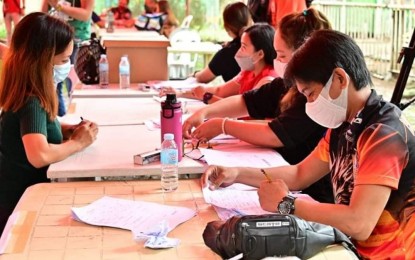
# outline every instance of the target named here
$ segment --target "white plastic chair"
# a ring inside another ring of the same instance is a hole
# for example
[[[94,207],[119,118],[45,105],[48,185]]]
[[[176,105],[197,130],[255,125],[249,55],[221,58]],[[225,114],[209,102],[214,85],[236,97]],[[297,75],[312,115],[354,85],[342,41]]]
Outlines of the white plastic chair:
[[[193,16],[191,15],[189,15],[185,17],[182,22],[180,26],[180,28],[190,28],[190,24],[193,18]]]
[[[188,77],[193,71],[196,65],[198,55],[194,53],[187,53],[185,52],[181,53],[168,53],[169,79],[184,79]],[[193,43],[199,43],[201,40],[200,35],[195,31],[184,28],[179,28],[172,32],[170,36],[170,43],[172,47],[179,46],[185,48]]]

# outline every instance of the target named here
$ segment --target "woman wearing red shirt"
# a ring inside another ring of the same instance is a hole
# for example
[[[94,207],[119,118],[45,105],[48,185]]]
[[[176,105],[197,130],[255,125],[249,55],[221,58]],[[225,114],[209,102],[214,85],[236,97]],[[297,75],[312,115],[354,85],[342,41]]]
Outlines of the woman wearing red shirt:
[[[12,22],[14,28],[20,20],[21,18],[24,14],[25,4],[25,0],[3,0],[3,13],[7,36],[7,44],[9,44],[11,39],[12,31]]]

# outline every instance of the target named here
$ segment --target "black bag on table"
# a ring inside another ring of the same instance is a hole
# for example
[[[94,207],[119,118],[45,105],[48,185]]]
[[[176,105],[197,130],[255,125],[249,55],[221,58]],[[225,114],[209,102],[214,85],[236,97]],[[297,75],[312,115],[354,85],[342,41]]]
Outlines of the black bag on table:
[[[286,215],[275,214],[271,215],[265,215],[235,216],[226,221],[214,221],[207,224],[203,234],[203,238],[206,245],[223,258],[229,258],[237,255],[243,252],[244,259],[261,259],[268,256],[296,256],[302,259],[310,258],[321,251],[329,245],[336,244],[341,244],[355,254],[358,260],[357,252],[354,246],[348,237],[340,231],[330,226],[313,222],[306,221],[293,215]]]
[[[82,42],[77,54],[74,66],[77,75],[82,83],[87,84],[99,84],[99,62],[101,54],[105,54],[106,52],[105,48],[101,44],[99,39],[97,38],[95,33],[91,33],[91,39],[87,41]]]

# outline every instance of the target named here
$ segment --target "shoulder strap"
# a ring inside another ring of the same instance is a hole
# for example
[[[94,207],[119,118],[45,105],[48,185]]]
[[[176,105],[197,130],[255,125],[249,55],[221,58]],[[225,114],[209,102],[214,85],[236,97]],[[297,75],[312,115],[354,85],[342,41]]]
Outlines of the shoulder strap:
[[[342,232],[335,228],[333,228],[334,234],[335,243],[341,244],[342,246],[348,250],[353,252],[359,260],[360,259],[361,259],[360,255],[357,250],[357,249],[348,237]]]

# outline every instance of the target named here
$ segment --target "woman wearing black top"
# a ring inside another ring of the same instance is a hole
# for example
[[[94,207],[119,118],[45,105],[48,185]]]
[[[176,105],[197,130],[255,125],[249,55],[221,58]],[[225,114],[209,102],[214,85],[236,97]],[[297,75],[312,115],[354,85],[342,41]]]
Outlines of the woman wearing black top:
[[[222,49],[217,52],[212,59],[207,67],[200,71],[196,71],[193,75],[199,83],[208,83],[218,76],[222,76],[223,80],[226,82],[235,77],[240,72],[240,68],[233,57],[241,46],[240,37],[245,27],[252,25],[252,19],[248,8],[243,2],[236,2],[227,5],[224,10],[223,13],[224,28],[233,40],[225,45]]]
[[[327,130],[309,118],[305,112],[306,98],[292,88],[286,87],[282,78],[276,78],[272,82],[257,89],[246,92],[241,95],[237,95],[220,100],[197,111],[183,123],[183,132],[184,138],[194,138],[200,140],[209,140],[221,133],[231,135],[246,142],[256,145],[274,148],[291,164],[298,163],[310,153]],[[311,33],[317,30],[331,28],[327,18],[317,10],[311,8],[303,12],[291,14],[284,17],[279,24],[274,39],[274,47],[277,53],[277,58],[274,62],[274,68],[278,75],[284,75],[285,67],[295,51],[300,47]],[[333,198],[329,177],[321,180],[303,191],[321,202],[332,202]],[[263,119],[253,121],[233,120],[226,118],[226,116],[234,118],[249,116],[254,119]]]

